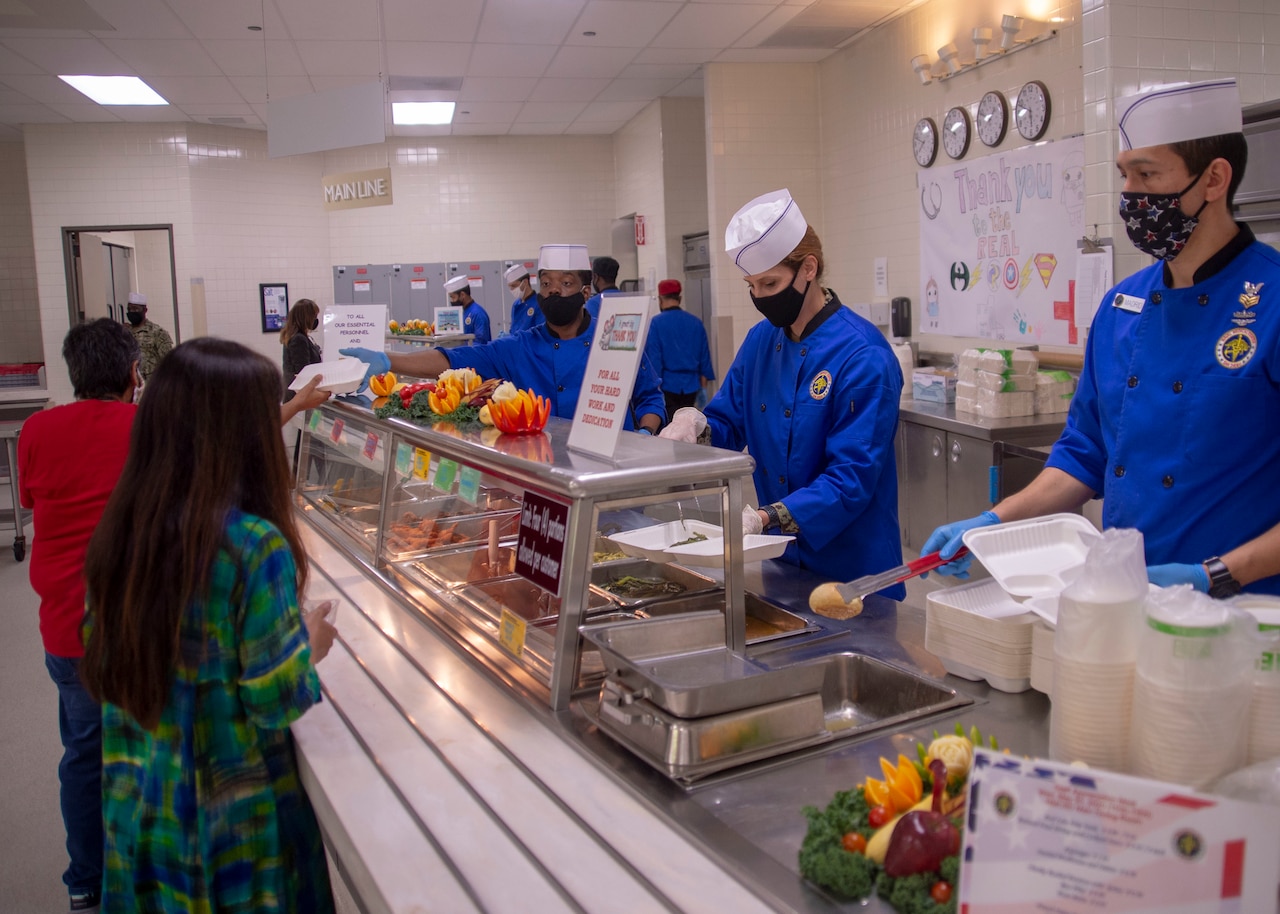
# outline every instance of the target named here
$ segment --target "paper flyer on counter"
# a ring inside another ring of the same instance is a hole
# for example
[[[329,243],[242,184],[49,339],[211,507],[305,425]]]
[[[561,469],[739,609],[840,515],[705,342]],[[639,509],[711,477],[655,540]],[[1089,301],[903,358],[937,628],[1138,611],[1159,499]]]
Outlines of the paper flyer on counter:
[[[1272,810],[1163,783],[1099,770],[1026,759],[977,748],[971,777],[959,901],[960,914],[1080,914],[1102,912],[1187,914],[1275,912],[1280,866],[1280,816]]]

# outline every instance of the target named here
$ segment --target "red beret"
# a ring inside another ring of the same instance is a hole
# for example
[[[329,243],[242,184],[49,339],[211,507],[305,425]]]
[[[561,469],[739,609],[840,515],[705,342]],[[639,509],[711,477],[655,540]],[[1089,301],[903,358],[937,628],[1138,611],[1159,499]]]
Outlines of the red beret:
[[[672,279],[667,279],[659,282],[658,287],[658,292],[659,296],[664,297],[679,296],[682,291],[682,286],[679,281]]]

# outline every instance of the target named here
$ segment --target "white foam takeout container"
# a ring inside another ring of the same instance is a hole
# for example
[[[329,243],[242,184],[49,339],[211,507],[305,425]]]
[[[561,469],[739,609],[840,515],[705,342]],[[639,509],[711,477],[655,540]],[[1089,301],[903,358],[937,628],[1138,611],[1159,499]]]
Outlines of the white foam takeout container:
[[[336,360],[317,363],[302,367],[288,389],[296,391],[301,389],[317,374],[322,375],[323,379],[319,389],[337,394],[354,393],[362,387],[367,365],[357,358],[342,357]]]
[[[703,567],[721,567],[724,559],[724,542],[723,529],[719,526],[696,520],[681,521],[677,520],[610,535],[611,539],[628,555],[644,558],[656,563],[678,562],[687,565]],[[756,562],[782,555],[793,536],[758,535],[745,535],[743,545],[743,562]],[[708,539],[683,545],[675,545],[697,533],[703,533]]]
[[[1086,518],[1073,514],[1057,514],[1028,520],[972,529],[964,533],[964,543],[1006,592],[1015,597],[1030,597],[1059,593],[1074,579],[1092,544],[1102,536]]]
[[[720,537],[682,546],[673,546],[664,550],[670,558],[682,564],[703,567],[722,567],[724,558],[724,538]],[[742,553],[744,563],[756,562],[779,557],[784,553],[788,544],[796,537],[789,535],[776,535],[748,534],[744,537]]]

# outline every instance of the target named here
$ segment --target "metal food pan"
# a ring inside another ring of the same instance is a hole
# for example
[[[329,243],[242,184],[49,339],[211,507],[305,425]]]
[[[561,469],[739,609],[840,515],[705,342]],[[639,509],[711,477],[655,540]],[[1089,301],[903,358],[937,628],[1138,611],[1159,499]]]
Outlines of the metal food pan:
[[[593,567],[591,582],[594,587],[607,593],[620,604],[630,606],[641,605],[714,590],[721,586],[715,580],[684,568],[666,564],[655,563],[640,559],[629,559]],[[653,593],[628,594],[618,593],[610,589],[608,585],[627,576],[654,583]],[[680,588],[671,592],[665,592],[663,588]]]
[[[708,611],[639,621],[581,626],[582,637],[597,646],[610,677],[679,718],[695,718],[758,706],[820,691],[825,671],[818,665],[802,664],[772,671],[724,646],[724,620],[721,612]]]
[[[746,593],[744,598],[746,633],[746,645],[751,646],[820,630],[820,626],[798,615],[775,605],[754,594]],[[637,608],[642,616],[655,618],[668,615],[708,610],[715,610],[723,615],[725,603],[725,596],[723,590],[702,593],[679,597],[658,603],[647,604]],[[659,566],[667,569],[674,566]]]
[[[486,582],[471,583],[461,587],[456,591],[457,595],[493,619],[499,619],[504,608],[528,622],[559,617],[561,600],[535,584],[523,578],[515,576]],[[602,594],[589,590],[587,612],[598,609],[617,608],[615,604]]]
[[[387,525],[384,542],[386,557],[391,561],[403,561],[439,551],[452,551],[463,545],[488,542],[490,520],[497,521],[499,538],[508,538],[517,535],[519,526],[519,512],[480,514],[461,517],[427,517],[420,519],[431,522],[429,534],[410,535],[409,530],[414,526],[404,515],[417,516],[409,512]],[[418,532],[427,529],[417,525]]]
[[[594,540],[592,561],[594,565],[601,565],[627,561],[632,561],[632,557],[626,554],[618,544],[604,535],[597,534]]]
[[[508,577],[515,573],[516,549],[514,545],[499,545],[496,563],[490,563],[488,544],[477,547],[467,548],[452,552],[437,552],[415,561],[415,567],[446,588],[455,588],[462,585]]]
[[[474,503],[458,495],[450,495],[437,493],[432,497],[397,503],[405,511],[427,517],[457,517],[493,513],[504,513],[519,510],[522,500],[517,496],[500,489],[480,489]]]

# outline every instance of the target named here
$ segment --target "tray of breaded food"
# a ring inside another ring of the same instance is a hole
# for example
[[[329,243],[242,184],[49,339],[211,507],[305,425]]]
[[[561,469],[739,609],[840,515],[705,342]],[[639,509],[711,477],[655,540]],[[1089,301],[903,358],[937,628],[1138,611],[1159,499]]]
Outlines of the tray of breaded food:
[[[519,510],[458,515],[438,514],[420,514],[407,509],[394,521],[387,526],[384,539],[384,553],[389,561],[404,561],[417,558],[435,550],[455,549],[468,544],[488,543],[492,526],[499,540],[516,536],[519,526]]]

